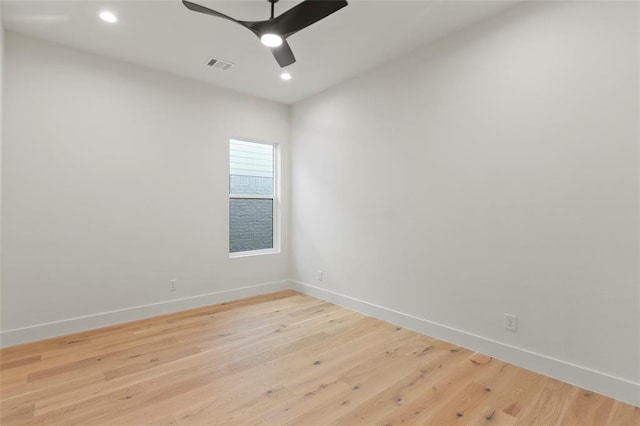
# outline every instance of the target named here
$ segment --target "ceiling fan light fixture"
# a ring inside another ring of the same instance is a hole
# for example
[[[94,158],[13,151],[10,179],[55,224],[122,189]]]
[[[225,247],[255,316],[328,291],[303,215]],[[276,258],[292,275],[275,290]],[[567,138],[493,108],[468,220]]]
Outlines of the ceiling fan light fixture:
[[[262,43],[263,44],[268,47],[278,47],[282,45],[283,41],[282,37],[276,34],[270,33],[266,33],[261,36],[260,39]]]
[[[99,12],[99,17],[104,21],[110,23],[116,23],[118,20],[115,14],[109,11],[104,10],[106,11],[103,11]]]

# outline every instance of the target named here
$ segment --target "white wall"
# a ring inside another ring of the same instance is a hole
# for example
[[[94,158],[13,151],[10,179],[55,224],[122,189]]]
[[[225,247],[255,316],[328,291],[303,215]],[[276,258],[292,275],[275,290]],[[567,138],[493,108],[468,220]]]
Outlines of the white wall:
[[[2,197],[2,146],[3,124],[3,118],[4,114],[3,109],[4,97],[3,93],[4,81],[4,27],[2,19],[2,4],[0,1],[0,237],[2,234],[2,217],[1,213]],[[0,245],[0,306],[2,306],[2,282],[1,275],[2,265],[2,260],[1,243]],[[0,330],[2,330],[2,319],[0,314]]]
[[[286,280],[289,272],[287,186],[283,193],[283,254],[233,259],[228,258],[228,138],[282,143],[284,183],[288,181],[289,107],[44,42],[7,32],[6,41],[5,134],[3,159],[2,310],[3,344],[134,318],[216,301],[221,297],[208,297],[131,311],[77,321],[68,319],[150,304]],[[277,285],[241,292],[225,292],[222,297],[231,298],[276,289]],[[168,280],[177,278],[178,292],[168,292]],[[58,325],[22,329],[56,321],[64,321]]]
[[[517,352],[548,374],[576,369],[576,376],[564,378],[640,405],[640,291],[638,271],[638,136],[639,98],[638,3],[613,2],[529,2],[295,105],[292,112],[292,275],[302,289],[376,311],[440,326],[443,336],[471,342],[508,357]],[[503,330],[503,313],[517,314],[520,329],[516,334]],[[324,270],[325,282],[316,282],[316,271]]]

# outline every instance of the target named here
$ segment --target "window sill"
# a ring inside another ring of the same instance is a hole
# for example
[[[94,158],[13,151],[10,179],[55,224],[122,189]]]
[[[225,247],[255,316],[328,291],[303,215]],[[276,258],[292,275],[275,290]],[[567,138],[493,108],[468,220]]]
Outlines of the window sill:
[[[280,254],[280,250],[278,249],[265,249],[263,250],[258,250],[239,252],[230,253],[229,256],[230,259],[237,258],[250,257],[264,255],[276,254]]]

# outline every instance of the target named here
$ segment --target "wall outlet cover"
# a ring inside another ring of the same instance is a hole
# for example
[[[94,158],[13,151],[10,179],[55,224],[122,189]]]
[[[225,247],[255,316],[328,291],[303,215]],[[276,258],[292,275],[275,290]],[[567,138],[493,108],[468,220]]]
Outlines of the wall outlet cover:
[[[505,314],[504,317],[504,329],[512,332],[517,332],[517,318],[515,315],[509,314]]]

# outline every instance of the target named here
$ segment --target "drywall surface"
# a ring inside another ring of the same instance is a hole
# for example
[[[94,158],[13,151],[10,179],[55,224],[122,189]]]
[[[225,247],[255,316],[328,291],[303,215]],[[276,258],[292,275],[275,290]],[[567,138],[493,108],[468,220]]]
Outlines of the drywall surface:
[[[2,189],[2,146],[3,124],[3,101],[4,97],[3,93],[4,87],[4,27],[2,19],[2,5],[0,2],[0,237],[2,234],[2,222],[1,207],[2,203],[1,199]],[[2,279],[1,281],[2,260],[1,243],[0,246],[0,306],[2,306]],[[2,319],[0,314],[0,330],[2,330]]]
[[[6,36],[5,136],[3,162],[2,213],[3,217],[2,320],[3,332],[52,322],[220,292],[288,279],[289,268],[287,207],[289,107],[25,37],[9,32]],[[229,259],[228,214],[228,148],[229,138],[280,143],[283,166],[283,254]],[[177,292],[168,292],[169,280],[177,279]]]
[[[292,111],[292,277],[295,281],[437,324],[609,376],[638,389],[640,378],[640,292],[638,270],[638,170],[639,64],[638,3],[626,2],[532,2],[524,4],[295,105]],[[503,329],[504,313],[518,316],[517,334]],[[324,271],[324,282],[316,281],[319,270]],[[640,395],[629,395],[624,399],[640,401]]]

